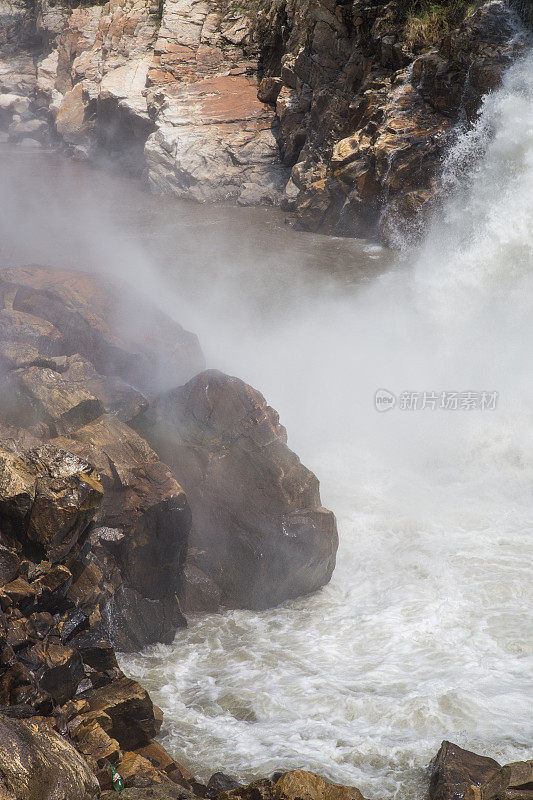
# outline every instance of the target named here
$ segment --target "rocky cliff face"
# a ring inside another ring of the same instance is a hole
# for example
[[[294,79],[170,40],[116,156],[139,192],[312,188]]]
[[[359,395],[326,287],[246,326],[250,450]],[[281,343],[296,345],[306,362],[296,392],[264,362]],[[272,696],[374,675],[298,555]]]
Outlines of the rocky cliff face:
[[[393,243],[422,219],[430,201],[438,196],[439,164],[456,122],[474,118],[483,94],[498,86],[503,70],[523,47],[523,39],[517,32],[517,20],[503,2],[491,2],[478,8],[428,52],[412,52],[422,48],[405,41],[405,3],[372,4],[367,2],[301,3],[273,6],[268,15],[257,22],[264,41],[269,43],[264,56],[265,74],[259,92],[275,100],[280,123],[283,160],[293,167],[286,193],[288,204],[295,209],[298,221],[305,228],[358,235],[379,229],[385,239]]]
[[[472,120],[484,94],[499,84],[503,70],[526,44],[515,14],[503,0],[465,5],[465,14],[450,18],[434,42],[408,35],[407,10],[418,5],[400,0],[380,3],[358,0],[258,0],[241,5],[231,0],[112,0],[104,5],[71,7],[42,0],[27,4],[20,1],[0,8],[0,122],[5,137],[29,147],[38,139],[61,142],[80,158],[105,154],[143,177],[155,191],[201,201],[230,200],[245,204],[274,203],[294,212],[299,227],[351,235],[377,233],[392,244],[414,231],[439,193],[439,164],[457,122]]]
[[[503,71],[524,45],[516,16],[503,2],[474,3],[465,19],[432,47],[407,40],[404,2],[297,2],[275,2],[257,21],[258,36],[262,42],[263,77],[258,94],[276,105],[280,126],[280,141],[284,162],[293,168],[286,192],[286,204],[295,210],[299,224],[304,228],[359,235],[378,230],[389,243],[405,235],[417,220],[421,220],[431,200],[438,196],[439,163],[457,121],[473,119],[484,94],[498,85]]]

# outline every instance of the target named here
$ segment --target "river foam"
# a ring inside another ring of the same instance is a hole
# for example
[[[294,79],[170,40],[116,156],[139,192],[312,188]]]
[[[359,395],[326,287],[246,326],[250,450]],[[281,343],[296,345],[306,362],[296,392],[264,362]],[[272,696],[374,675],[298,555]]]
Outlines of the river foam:
[[[203,333],[213,360],[260,387],[280,411],[294,447],[321,478],[324,502],[338,514],[341,541],[336,572],[330,585],[318,594],[265,613],[238,611],[192,619],[188,632],[180,632],[173,646],[160,646],[124,660],[124,667],[147,685],[165,712],[164,744],[200,776],[220,768],[245,780],[290,767],[309,768],[345,783],[355,783],[368,797],[422,798],[426,787],[425,767],[444,737],[504,762],[530,757],[532,672],[531,557],[533,450],[531,349],[533,336],[533,55],[511,68],[501,89],[487,98],[476,127],[458,138],[442,171],[448,195],[419,251],[367,286],[333,299],[319,295],[301,298],[272,329],[249,331],[217,346]],[[436,392],[439,401],[420,410],[401,410],[403,394]],[[386,389],[396,395],[397,407],[384,414],[372,408],[376,389]],[[460,392],[457,409],[438,409],[442,392]],[[497,408],[467,410],[468,400],[479,406],[483,391],[497,400]]]

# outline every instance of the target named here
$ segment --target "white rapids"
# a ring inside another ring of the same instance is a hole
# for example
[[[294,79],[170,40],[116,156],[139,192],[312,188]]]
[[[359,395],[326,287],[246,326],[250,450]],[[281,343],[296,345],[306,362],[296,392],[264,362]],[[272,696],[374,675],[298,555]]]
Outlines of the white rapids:
[[[458,138],[443,168],[448,197],[417,253],[366,287],[339,297],[298,298],[274,329],[247,326],[219,338],[203,335],[211,361],[261,387],[289,429],[291,444],[321,479],[323,502],[337,512],[341,540],[337,568],[331,584],[318,594],[264,613],[240,611],[194,618],[171,646],[159,646],[121,661],[126,671],[142,680],[165,713],[163,744],[202,778],[217,768],[246,780],[291,767],[309,768],[341,782],[355,784],[370,798],[422,798],[427,784],[425,767],[444,738],[505,762],[532,756],[531,530],[533,522],[533,158],[533,54],[509,70],[502,88],[487,98],[476,127]],[[497,409],[401,410],[400,392],[498,392]],[[372,405],[376,388],[396,394],[399,404],[388,413],[377,413]],[[232,304],[229,298],[210,312],[223,328]]]

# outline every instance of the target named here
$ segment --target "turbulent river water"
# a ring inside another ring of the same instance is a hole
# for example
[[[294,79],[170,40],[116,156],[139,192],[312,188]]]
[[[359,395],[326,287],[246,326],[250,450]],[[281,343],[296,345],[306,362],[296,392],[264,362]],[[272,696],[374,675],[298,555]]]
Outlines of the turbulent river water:
[[[337,513],[340,533],[338,564],[331,584],[319,593],[264,613],[237,611],[194,618],[171,646],[159,646],[121,660],[124,670],[143,681],[165,713],[163,743],[201,778],[220,768],[245,780],[297,765],[358,786],[369,798],[422,798],[427,784],[425,767],[444,737],[505,762],[531,756],[532,714],[531,530],[533,521],[533,381],[530,352],[533,342],[533,59],[531,55],[511,69],[502,88],[487,99],[476,127],[459,137],[442,169],[448,198],[417,251],[394,256],[372,243],[314,236],[291,231],[277,212],[191,206],[147,196],[132,182],[39,152],[3,151],[1,159],[0,265],[29,262],[96,268],[119,275],[139,285],[185,325],[199,333],[210,364],[241,376],[262,390],[289,429],[289,443],[321,479],[323,502]],[[385,413],[375,410],[375,390],[394,394],[397,405]]]

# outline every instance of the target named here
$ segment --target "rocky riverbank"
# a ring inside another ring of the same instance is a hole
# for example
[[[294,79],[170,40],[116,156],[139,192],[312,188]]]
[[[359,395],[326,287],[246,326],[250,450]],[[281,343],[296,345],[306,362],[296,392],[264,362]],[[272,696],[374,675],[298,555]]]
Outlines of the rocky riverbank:
[[[66,791],[45,797],[86,797],[112,784],[108,763],[116,764],[127,783],[174,781],[197,795],[195,780],[154,742],[163,718],[144,689],[121,673],[112,646],[129,652],[155,642],[171,642],[190,611],[266,607],[319,588],[330,579],[335,563],[337,536],[334,514],[321,507],[317,479],[287,447],[285,430],[260,393],[240,380],[212,370],[206,372],[198,339],[129,290],[79,273],[33,267],[7,270],[0,274],[0,620],[1,634],[0,705],[8,719],[4,720],[6,749],[26,746],[19,769],[32,770],[41,757],[33,742],[55,754],[42,768]],[[34,797],[21,789],[23,777],[7,772],[8,797]],[[69,749],[55,733],[62,734],[85,759],[91,771]]]
[[[114,767],[125,782],[124,798],[205,798],[229,800],[364,800],[356,788],[333,784],[310,772],[282,772],[245,786],[219,772],[203,785],[156,741],[163,717],[144,688],[121,672],[113,648],[131,651],[157,641],[171,642],[189,612],[231,608],[263,608],[316,589],[328,581],[334,568],[337,538],[334,516],[320,505],[317,480],[289,449],[276,413],[253,387],[216,371],[205,371],[199,340],[128,289],[75,272],[24,267],[0,273],[0,796],[6,800],[80,800],[109,795]],[[445,742],[431,767],[431,800],[532,800],[533,761],[505,766]]]
[[[195,200],[283,205],[301,228],[352,235],[377,234],[391,243],[414,233],[440,192],[439,167],[457,121],[473,120],[483,95],[499,84],[504,69],[522,52],[526,39],[514,10],[501,1],[447,4],[432,30],[419,3],[393,0],[385,4],[342,0],[256,0],[243,6],[230,0],[162,0],[113,0],[105,4],[71,6],[46,0],[18,0],[0,5],[0,126],[6,138],[31,148],[37,140],[63,146],[78,158],[109,158],[143,178],[154,191]]]

